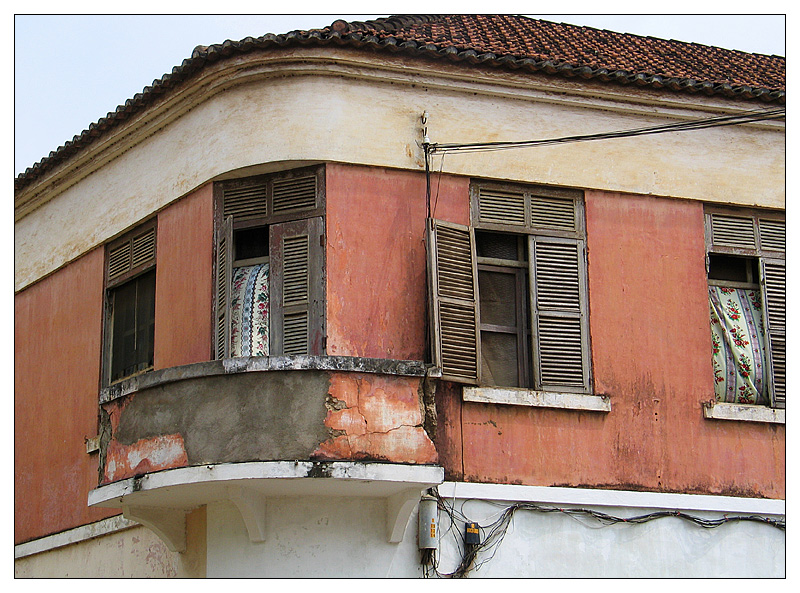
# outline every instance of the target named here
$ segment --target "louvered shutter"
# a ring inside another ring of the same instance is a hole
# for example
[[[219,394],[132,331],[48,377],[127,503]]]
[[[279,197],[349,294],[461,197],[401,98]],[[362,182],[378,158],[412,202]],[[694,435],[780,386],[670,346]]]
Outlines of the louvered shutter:
[[[482,225],[488,224],[509,225],[523,227],[527,226],[526,211],[526,195],[522,192],[507,191],[493,188],[479,187],[477,191],[477,222]]]
[[[531,263],[531,310],[536,388],[553,391],[588,392],[590,387],[589,366],[589,343],[586,284],[585,249],[583,241],[550,237],[530,236],[529,241],[529,256]]]
[[[551,229],[567,231],[576,231],[578,227],[576,219],[577,208],[575,200],[532,194],[530,198],[530,214],[531,226],[537,229]]]
[[[232,274],[233,216],[227,216],[218,230],[216,246],[216,270],[215,303],[216,318],[214,342],[215,354],[216,359],[222,359],[230,356],[230,297]]]
[[[156,252],[156,227],[151,224],[146,228],[139,231],[114,244],[109,245],[107,263],[107,281],[109,285],[114,285],[127,279],[155,264]]]
[[[480,381],[480,345],[478,337],[479,317],[477,298],[475,244],[473,231],[468,227],[431,219],[428,226],[428,249],[433,362],[442,370],[442,377],[448,380],[474,384]]]
[[[755,225],[753,217],[736,216],[713,213],[710,216],[710,240],[714,249],[722,248],[756,250],[757,245]]]
[[[786,387],[786,283],[785,260],[763,258],[761,262],[762,283],[764,298],[764,306],[769,347],[768,357],[768,363],[771,369],[771,393],[773,404],[777,407],[785,407]]]
[[[232,218],[234,222],[238,223],[243,221],[264,219],[267,215],[267,181],[263,178],[252,178],[250,179],[226,182],[223,187],[223,215],[224,219]]]
[[[785,221],[766,219],[758,219],[760,245],[762,250],[785,252]]]
[[[322,218],[316,217],[303,220],[270,225],[270,289],[271,299],[270,322],[270,352],[276,355],[324,355],[324,276],[323,267],[324,255]]]

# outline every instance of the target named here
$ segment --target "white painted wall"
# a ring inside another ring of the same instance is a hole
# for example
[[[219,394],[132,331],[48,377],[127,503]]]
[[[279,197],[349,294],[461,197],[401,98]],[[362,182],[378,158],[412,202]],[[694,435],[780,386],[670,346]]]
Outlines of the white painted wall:
[[[470,572],[470,578],[534,577],[539,578],[612,578],[785,577],[785,533],[771,526],[752,523],[729,523],[713,529],[707,529],[674,517],[661,518],[644,524],[620,524],[605,526],[591,517],[529,511],[517,511],[505,537],[493,552],[478,553],[478,569]],[[494,504],[483,501],[456,499],[454,505],[472,520],[484,526],[493,522],[510,503]],[[438,570],[442,573],[453,572],[461,559],[456,534],[448,531],[451,523],[445,514],[442,520],[441,554]],[[613,507],[593,507],[610,515],[626,517],[645,514],[655,509],[637,509]],[[720,517],[722,513],[688,512],[708,519]],[[463,524],[454,526],[463,535]]]
[[[785,577],[785,532],[766,524],[737,521],[710,530],[676,517],[660,518],[644,524],[621,524],[606,526],[590,517],[518,510],[502,542],[495,549],[478,555],[479,569],[470,571],[469,578],[548,577]],[[208,506],[208,577],[422,577],[418,547],[416,512],[408,523],[404,540],[398,544],[387,544],[384,526],[384,503],[376,499],[306,497],[272,499],[268,507],[267,541],[251,543],[239,513],[231,503],[215,503]],[[635,493],[621,493],[633,506],[607,506],[621,497],[613,492],[539,488],[527,490],[540,500],[562,500],[565,493],[576,501],[591,499],[597,504],[539,504],[571,508],[591,508],[614,516],[631,517],[657,510],[681,508],[684,513],[709,519],[742,513],[738,511],[767,502],[779,507],[781,501],[730,500],[724,497],[649,494],[645,501],[663,501],[666,506],[640,507]],[[446,513],[441,513],[438,572],[450,573],[458,566],[463,523],[452,526]],[[457,498],[447,500],[464,515],[486,527],[513,501]],[[729,511],[707,511],[709,499],[717,499],[721,505],[730,504]],[[505,485],[488,486],[500,499],[508,493]]]
[[[207,574],[209,578],[225,577],[336,578],[409,578],[422,576],[416,533],[416,514],[409,522],[403,542],[394,544],[389,543],[386,530],[386,500],[371,498],[321,497],[270,498],[267,513],[266,541],[255,543],[250,541],[240,513],[231,502],[212,503],[207,506]]]

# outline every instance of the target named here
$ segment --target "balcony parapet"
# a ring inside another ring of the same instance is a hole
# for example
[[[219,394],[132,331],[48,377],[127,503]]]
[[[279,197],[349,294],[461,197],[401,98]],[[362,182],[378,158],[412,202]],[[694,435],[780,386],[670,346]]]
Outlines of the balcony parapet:
[[[433,387],[425,379],[429,369],[423,362],[345,357],[298,356],[294,357],[249,357],[206,362],[158,370],[123,381],[104,390],[101,396],[100,485],[176,468],[252,462],[307,461],[351,461],[434,466],[439,460],[432,440],[435,422]]]

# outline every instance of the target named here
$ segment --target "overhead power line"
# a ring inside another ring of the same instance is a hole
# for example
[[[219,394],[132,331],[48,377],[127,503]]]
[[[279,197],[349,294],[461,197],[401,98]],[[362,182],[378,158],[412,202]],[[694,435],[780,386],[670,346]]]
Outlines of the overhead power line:
[[[784,107],[775,109],[745,112],[737,114],[627,130],[536,140],[505,142],[451,143],[428,143],[424,145],[428,154],[442,154],[452,152],[479,152],[579,142],[614,139],[703,129],[785,118],[786,111]]]

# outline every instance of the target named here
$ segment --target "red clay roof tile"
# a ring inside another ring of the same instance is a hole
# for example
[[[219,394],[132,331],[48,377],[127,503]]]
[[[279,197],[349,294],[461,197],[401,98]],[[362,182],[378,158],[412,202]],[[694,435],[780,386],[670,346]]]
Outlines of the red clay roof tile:
[[[603,83],[641,86],[669,92],[696,93],[785,104],[785,57],[755,54],[671,40],[665,40],[509,15],[426,15],[422,16],[395,16],[364,22],[337,21],[321,30],[295,31],[282,35],[267,34],[261,37],[195,48],[190,58],[64,145],[15,178],[15,192],[22,189],[54,166],[77,152],[133,114],[145,109],[157,98],[207,65],[232,55],[295,45],[341,45],[378,51],[388,50],[423,59],[446,59],[467,65],[476,64],[568,77],[579,77]]]

